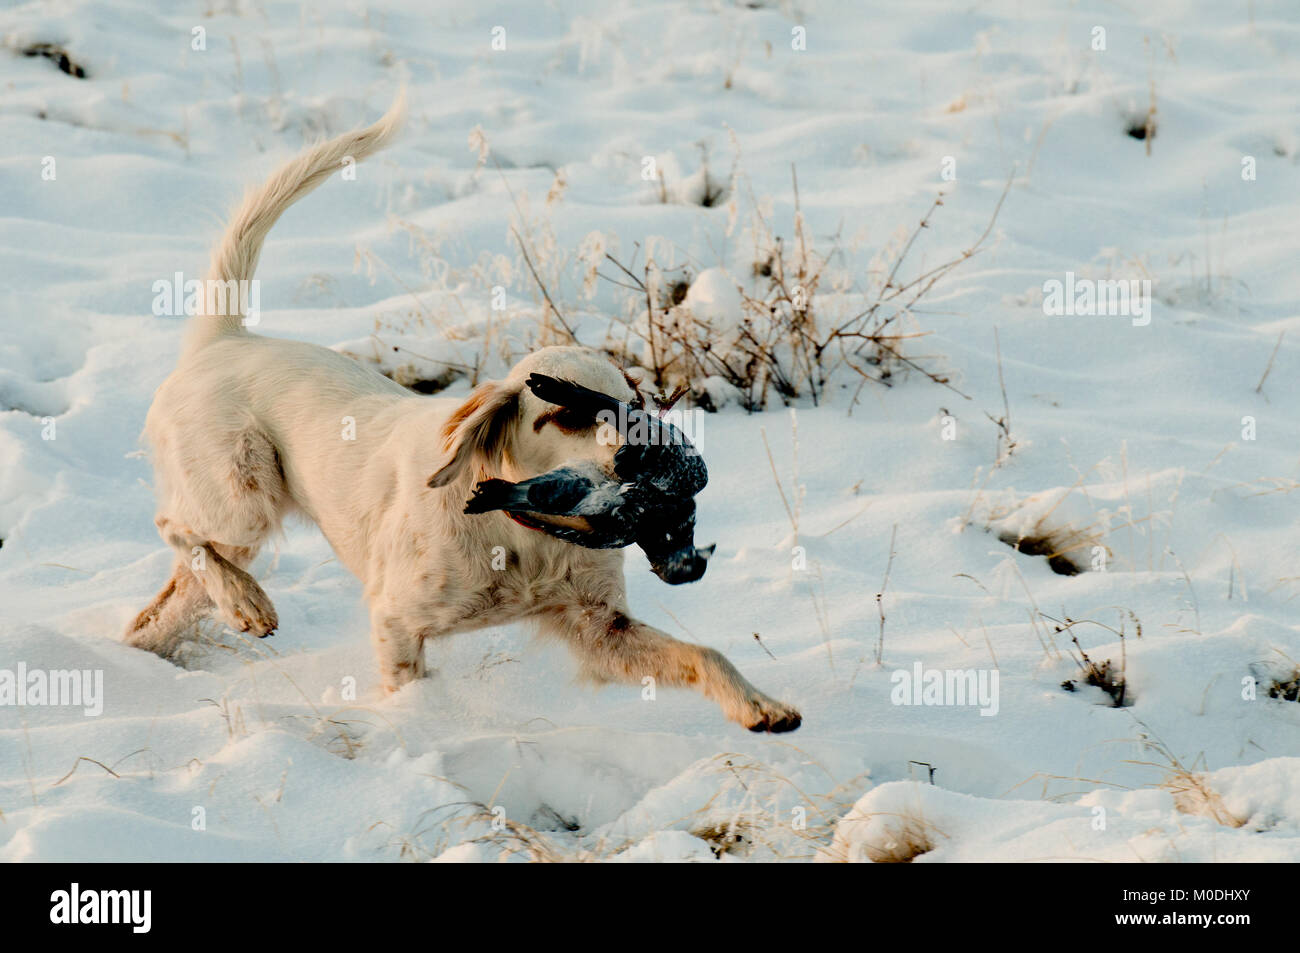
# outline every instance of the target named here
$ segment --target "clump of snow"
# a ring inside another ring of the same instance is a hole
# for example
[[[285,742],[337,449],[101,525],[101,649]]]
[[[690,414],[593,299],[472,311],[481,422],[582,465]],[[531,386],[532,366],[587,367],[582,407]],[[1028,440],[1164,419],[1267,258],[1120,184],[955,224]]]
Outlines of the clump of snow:
[[[1245,820],[1244,825],[1226,824],[1206,816],[1191,815],[1178,808],[1174,794],[1165,790],[1102,790],[1052,801],[1017,798],[981,798],[914,781],[898,781],[880,785],[864,795],[838,823],[830,849],[817,860],[849,862],[1134,862],[1237,862],[1268,858],[1274,860],[1293,858],[1300,845],[1300,803],[1295,795],[1300,778],[1300,760],[1276,757],[1248,767],[1223,769],[1205,778],[1233,814]]]
[[[743,318],[744,305],[736,283],[722,268],[710,268],[703,271],[692,281],[683,305],[699,321],[703,323],[705,331],[711,337],[724,338],[736,335],[736,328]]]

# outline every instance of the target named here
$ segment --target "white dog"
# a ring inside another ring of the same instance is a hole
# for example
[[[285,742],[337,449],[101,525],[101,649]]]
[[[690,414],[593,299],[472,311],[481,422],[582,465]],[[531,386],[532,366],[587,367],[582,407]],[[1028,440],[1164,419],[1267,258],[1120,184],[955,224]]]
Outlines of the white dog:
[[[271,599],[245,569],[289,512],[300,512],[318,524],[340,560],[364,583],[383,688],[389,692],[424,674],[423,646],[427,639],[523,619],[567,641],[592,679],[693,687],[720,705],[727,717],[755,731],[788,731],[800,726],[800,713],[758,691],[716,650],[678,641],[628,615],[620,550],[589,549],[561,541],[497,512],[468,517],[461,511],[478,481],[491,477],[520,481],[572,461],[594,462],[609,472],[621,438],[606,424],[574,419],[533,395],[523,383],[533,371],[570,381],[626,401],[634,394],[619,370],[593,351],[575,347],[547,347],[523,359],[504,381],[481,384],[465,401],[418,396],[348,357],[315,345],[249,334],[239,308],[208,308],[194,319],[178,367],[159,387],[145,425],[156,468],[158,532],[177,555],[170,581],[127,629],[126,642],[167,657],[213,607],[231,627],[262,637],[278,626]],[[288,163],[242,201],[212,257],[209,283],[252,280],[265,237],[285,209],[341,168],[347,156],[358,162],[391,142],[402,121],[401,99],[377,124],[313,147]],[[506,568],[492,568],[494,546],[507,551]],[[345,417],[355,420],[355,439],[342,440]]]

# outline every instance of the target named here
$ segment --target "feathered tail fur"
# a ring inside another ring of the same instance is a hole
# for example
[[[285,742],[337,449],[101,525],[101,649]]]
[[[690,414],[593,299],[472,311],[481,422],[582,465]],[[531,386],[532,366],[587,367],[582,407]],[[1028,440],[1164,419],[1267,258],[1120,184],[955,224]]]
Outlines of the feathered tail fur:
[[[285,210],[342,167],[348,157],[358,162],[387,146],[395,137],[405,117],[405,94],[402,90],[382,119],[369,127],[344,134],[313,147],[283,165],[261,186],[248,193],[233,214],[221,239],[213,251],[208,273],[208,284],[250,281],[253,277],[266,236]],[[205,310],[192,320],[186,350],[194,350],[225,335],[244,332],[243,302],[239,296],[225,295],[226,306],[219,315],[206,313],[207,294],[204,294]]]

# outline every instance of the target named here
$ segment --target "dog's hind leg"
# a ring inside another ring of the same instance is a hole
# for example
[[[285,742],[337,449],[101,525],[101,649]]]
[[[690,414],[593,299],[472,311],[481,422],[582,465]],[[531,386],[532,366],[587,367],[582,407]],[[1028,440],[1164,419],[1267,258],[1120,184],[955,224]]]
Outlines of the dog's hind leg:
[[[177,567],[168,583],[128,630],[127,642],[166,655],[151,643],[172,645],[182,629],[214,607],[226,623],[236,630],[263,637],[273,632],[278,623],[276,612],[268,595],[242,566],[249,564],[257,549],[216,545],[177,521],[161,516],[156,522],[163,538],[177,553]]]
[[[127,629],[124,640],[129,645],[169,658],[184,638],[211,609],[212,604],[202,585],[190,570],[187,563],[178,559],[169,580],[146,608],[139,613]]]
[[[128,627],[124,636],[126,644],[152,652],[166,658],[171,657],[182,642],[196,633],[198,623],[210,614],[214,607],[214,600],[210,597],[199,573],[206,572],[210,564],[207,550],[200,546],[189,559],[177,558],[170,578],[148,606],[138,614]],[[247,548],[213,546],[217,556],[239,572],[255,557],[257,551]],[[269,628],[262,632],[252,625],[245,629],[239,614],[225,620],[240,629],[264,636],[275,626],[275,611],[269,599],[256,583],[252,582],[264,602],[263,613],[269,613]]]
[[[267,536],[277,528],[290,502],[276,450],[269,438],[251,426],[229,434],[229,442],[206,447],[182,475],[168,474],[168,498],[155,522],[164,541],[176,552],[180,565],[192,575],[224,621],[234,629],[262,637],[274,630],[279,622],[272,601],[244,567],[250,564]]]
[[[204,538],[182,524],[166,518],[159,518],[157,522],[163,538],[177,553],[182,560],[188,560],[189,570],[225,622],[236,630],[263,637],[274,631],[278,624],[277,614],[269,597],[252,576],[239,565],[249,563],[256,552],[255,548],[222,546]]]

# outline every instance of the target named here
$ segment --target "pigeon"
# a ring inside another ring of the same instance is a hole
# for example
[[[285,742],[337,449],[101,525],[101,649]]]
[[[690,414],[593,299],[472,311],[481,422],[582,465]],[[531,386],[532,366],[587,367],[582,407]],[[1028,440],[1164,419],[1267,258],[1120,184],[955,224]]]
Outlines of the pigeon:
[[[615,427],[626,443],[615,453],[615,472],[621,479],[646,481],[658,493],[679,497],[693,497],[707,485],[707,470],[699,453],[678,427],[656,415],[607,395],[575,383],[533,372],[525,383],[539,399],[585,413],[594,420],[608,423]]]
[[[620,548],[635,543],[644,550],[656,575],[672,585],[701,579],[717,546],[694,547],[695,496],[707,484],[707,470],[697,450],[675,425],[625,402],[577,384],[534,373],[526,382],[538,398],[576,410],[616,427],[625,442],[615,454],[612,475],[592,461],[567,464],[517,484],[494,478],[477,484],[464,512],[474,514],[501,510],[521,524],[586,548]]]
[[[642,514],[641,508],[627,496],[633,485],[611,478],[593,461],[559,467],[533,478],[516,483],[491,478],[477,484],[463,511],[469,515],[502,510],[526,525],[535,525],[566,541],[579,543],[590,548],[619,548],[634,543],[637,535],[632,522]]]

